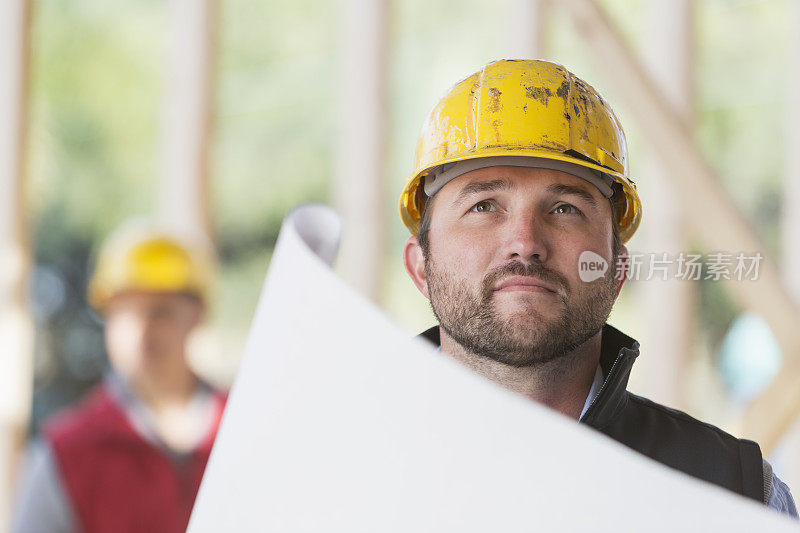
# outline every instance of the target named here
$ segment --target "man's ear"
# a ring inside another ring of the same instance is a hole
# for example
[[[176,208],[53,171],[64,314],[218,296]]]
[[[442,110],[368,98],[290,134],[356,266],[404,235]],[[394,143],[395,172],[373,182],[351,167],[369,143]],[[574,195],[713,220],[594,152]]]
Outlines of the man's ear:
[[[425,261],[422,250],[417,236],[410,236],[404,247],[404,264],[407,271],[412,280],[418,289],[426,298],[430,299],[427,282],[427,278],[425,270]]]
[[[618,297],[622,287],[627,278],[628,278],[630,265],[629,262],[628,250],[625,245],[621,245],[615,267],[615,278],[617,281],[617,286],[616,297]]]

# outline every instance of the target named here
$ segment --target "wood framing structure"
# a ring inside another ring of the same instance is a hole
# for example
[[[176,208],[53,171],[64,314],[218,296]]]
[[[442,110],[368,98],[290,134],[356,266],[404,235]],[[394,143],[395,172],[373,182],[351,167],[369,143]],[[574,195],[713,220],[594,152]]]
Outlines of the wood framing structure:
[[[31,405],[33,344],[33,325],[28,306],[28,291],[31,256],[28,235],[25,190],[29,60],[30,45],[31,2],[27,0],[4,0],[0,5],[0,118],[0,249],[0,357],[3,361],[0,376],[0,531],[8,530],[15,475],[26,438]]]

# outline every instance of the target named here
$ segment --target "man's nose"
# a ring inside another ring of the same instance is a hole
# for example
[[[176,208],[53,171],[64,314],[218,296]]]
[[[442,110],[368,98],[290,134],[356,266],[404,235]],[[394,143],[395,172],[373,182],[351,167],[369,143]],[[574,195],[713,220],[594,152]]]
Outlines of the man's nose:
[[[142,322],[142,335],[145,337],[150,337],[158,327],[159,321],[159,317],[152,313],[148,313],[143,317]]]
[[[506,260],[516,259],[526,262],[537,262],[541,263],[546,261],[548,253],[544,227],[540,218],[531,213],[522,213],[509,219],[504,254]]]

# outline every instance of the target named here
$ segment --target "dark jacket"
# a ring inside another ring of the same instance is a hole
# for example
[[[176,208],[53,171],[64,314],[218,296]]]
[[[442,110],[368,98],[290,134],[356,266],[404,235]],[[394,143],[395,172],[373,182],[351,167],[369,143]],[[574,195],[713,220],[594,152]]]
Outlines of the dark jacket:
[[[604,377],[602,388],[580,421],[621,443],[665,465],[763,503],[765,499],[765,480],[761,450],[755,442],[737,438],[712,425],[699,421],[684,413],[661,405],[631,393],[626,389],[632,366],[639,353],[639,343],[606,323],[603,329],[600,364]],[[420,335],[439,346],[439,327],[433,327]]]

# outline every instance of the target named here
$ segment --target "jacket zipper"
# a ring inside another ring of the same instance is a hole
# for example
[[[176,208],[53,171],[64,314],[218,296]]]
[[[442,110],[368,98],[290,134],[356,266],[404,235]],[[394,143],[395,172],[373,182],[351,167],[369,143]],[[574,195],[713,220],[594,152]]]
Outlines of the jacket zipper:
[[[603,383],[600,389],[595,397],[590,404],[584,416],[581,420],[587,418],[590,414],[595,405],[599,401],[608,385],[614,377],[614,373],[623,357],[622,350],[618,355],[613,364],[606,379]]]

